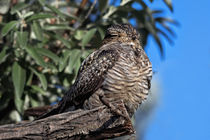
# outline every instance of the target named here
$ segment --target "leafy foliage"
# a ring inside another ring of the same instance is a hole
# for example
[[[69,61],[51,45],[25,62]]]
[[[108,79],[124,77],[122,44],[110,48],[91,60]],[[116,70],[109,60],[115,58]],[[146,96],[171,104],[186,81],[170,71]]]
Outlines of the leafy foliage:
[[[163,56],[163,51],[160,34],[170,41],[168,34],[174,35],[173,31],[167,23],[177,24],[174,20],[161,16],[163,10],[151,10],[148,6],[143,0],[134,0],[110,1],[106,0],[92,1],[82,0],[82,2],[65,0],[56,1],[38,0],[13,1],[11,0],[10,8],[6,12],[2,13],[0,24],[1,33],[0,38],[0,113],[0,120],[3,121],[15,109],[21,117],[23,114],[23,110],[29,107],[40,106],[56,100],[57,96],[60,96],[72,83],[75,78],[82,60],[84,60],[94,49],[98,48],[105,34],[105,28],[109,25],[115,23],[127,23],[133,20],[136,22],[134,26],[142,33],[142,43],[144,47],[147,43],[148,35],[152,35],[158,44],[161,53]],[[171,11],[173,10],[172,5],[170,0],[164,1]],[[136,9],[134,5],[139,5],[140,9]],[[0,7],[10,6],[2,4]],[[162,28],[157,27],[162,26]]]

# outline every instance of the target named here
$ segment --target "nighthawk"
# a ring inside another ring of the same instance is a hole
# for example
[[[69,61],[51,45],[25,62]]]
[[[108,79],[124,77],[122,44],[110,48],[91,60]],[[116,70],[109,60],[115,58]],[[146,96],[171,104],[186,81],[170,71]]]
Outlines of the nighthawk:
[[[79,109],[92,109],[103,105],[103,102],[101,101],[101,97],[110,103],[119,100],[123,101],[128,113],[131,118],[135,112],[140,104],[147,98],[150,87],[150,83],[152,76],[152,66],[139,41],[140,37],[139,33],[129,24],[115,24],[117,25],[112,25],[107,29],[105,37],[100,48],[89,55],[83,62],[79,69],[77,77],[74,83],[69,90],[64,96],[60,102],[52,109],[47,113],[39,118],[44,118],[52,115],[64,112]]]

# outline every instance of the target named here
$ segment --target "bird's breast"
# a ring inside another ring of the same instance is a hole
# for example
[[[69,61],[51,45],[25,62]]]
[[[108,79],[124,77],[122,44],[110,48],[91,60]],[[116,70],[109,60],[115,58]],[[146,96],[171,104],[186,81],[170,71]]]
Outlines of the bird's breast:
[[[118,59],[112,68],[108,70],[104,77],[104,80],[101,87],[86,101],[84,105],[85,106],[84,108],[90,109],[102,105],[102,104],[99,98],[99,95],[101,95],[105,98],[110,102],[114,102],[119,100],[123,100],[124,103],[130,116],[132,116],[138,107],[141,102],[147,98],[150,86],[150,80],[152,75],[152,71],[151,64],[143,50],[142,51],[139,56],[135,55],[135,51],[121,50],[120,55]]]
[[[104,97],[111,102],[115,101],[120,99],[123,100],[128,110],[129,114],[133,115],[133,112],[137,109],[139,104],[141,104],[141,102],[147,98],[150,86],[150,81],[152,73],[151,65],[149,61],[138,60],[138,58],[136,58],[134,53],[121,53],[120,57],[113,67],[108,71],[103,84],[102,89],[104,93]]]

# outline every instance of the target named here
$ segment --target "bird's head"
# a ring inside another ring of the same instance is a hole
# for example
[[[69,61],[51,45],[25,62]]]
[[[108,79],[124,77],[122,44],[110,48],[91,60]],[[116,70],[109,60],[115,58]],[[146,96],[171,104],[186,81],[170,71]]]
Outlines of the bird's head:
[[[107,29],[106,34],[104,40],[105,42],[106,40],[110,42],[111,41],[129,42],[139,43],[139,40],[140,36],[138,32],[137,32],[135,28],[134,28],[129,24],[114,24],[116,25],[112,25]]]

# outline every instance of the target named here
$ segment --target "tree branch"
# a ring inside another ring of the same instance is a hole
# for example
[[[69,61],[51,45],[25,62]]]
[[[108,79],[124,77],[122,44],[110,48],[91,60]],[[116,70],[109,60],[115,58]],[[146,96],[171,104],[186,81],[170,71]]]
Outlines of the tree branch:
[[[37,139],[35,140],[44,139],[48,139],[52,140],[57,139],[66,139],[70,140],[77,139],[89,139],[87,140],[95,139],[93,140],[99,139],[112,138],[132,134],[134,133],[134,129],[130,120],[125,120],[124,117],[118,116],[112,113],[110,109],[106,106],[102,106],[91,110],[80,110],[69,112],[64,113],[48,117],[40,120],[36,120],[31,122],[22,122],[18,124],[12,124],[0,126],[0,139]],[[122,101],[115,103],[123,114],[127,114],[127,110],[126,110]]]

